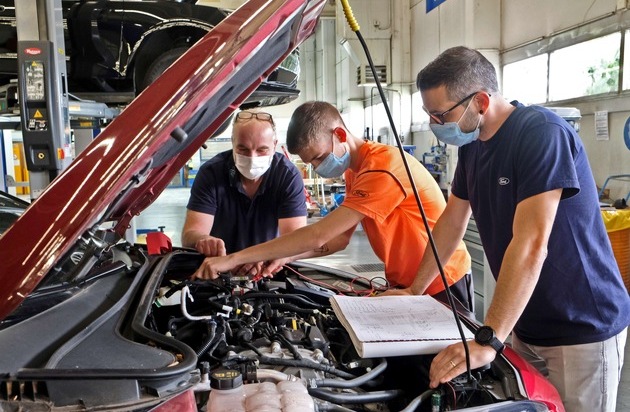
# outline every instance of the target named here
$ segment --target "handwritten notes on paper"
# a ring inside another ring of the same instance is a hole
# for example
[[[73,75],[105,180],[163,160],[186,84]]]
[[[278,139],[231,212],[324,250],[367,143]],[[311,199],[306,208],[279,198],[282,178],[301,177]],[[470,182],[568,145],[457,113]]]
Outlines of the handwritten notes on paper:
[[[434,353],[451,344],[461,341],[454,317],[450,310],[430,296],[403,296],[361,297],[335,296],[331,298],[333,310],[348,332],[359,355],[365,357],[397,356]],[[468,340],[473,337],[472,333],[465,328],[465,335]]]

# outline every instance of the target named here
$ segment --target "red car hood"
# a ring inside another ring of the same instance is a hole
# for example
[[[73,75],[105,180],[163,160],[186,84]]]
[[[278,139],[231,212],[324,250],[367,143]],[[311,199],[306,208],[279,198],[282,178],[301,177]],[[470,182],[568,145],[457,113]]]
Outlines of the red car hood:
[[[46,189],[0,239],[0,259],[2,263],[0,301],[0,320],[10,314],[40,282],[57,262],[86,231],[104,222],[113,222],[111,229],[122,237],[132,218],[152,203],[173,177],[230,115],[282,61],[296,47],[313,32],[326,0],[250,0],[213,29],[128,106]]]

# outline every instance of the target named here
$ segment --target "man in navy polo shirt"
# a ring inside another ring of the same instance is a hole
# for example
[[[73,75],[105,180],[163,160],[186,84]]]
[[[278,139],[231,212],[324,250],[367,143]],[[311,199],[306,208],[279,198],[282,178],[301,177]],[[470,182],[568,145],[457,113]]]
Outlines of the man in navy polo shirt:
[[[568,123],[546,108],[506,101],[500,94],[493,65],[480,52],[464,47],[455,47],[445,51],[418,74],[417,82],[433,133],[443,142],[459,146],[457,166],[447,207],[435,226],[433,234],[441,258],[446,260],[454,245],[464,234],[471,211],[475,219],[491,271],[497,281],[496,289],[482,327],[469,344],[471,368],[476,368],[489,363],[502,351],[504,339],[512,332],[512,347],[528,360],[535,362],[559,391],[567,412],[614,411],[630,314],[630,299],[622,281],[601,216],[596,188],[585,149],[578,135]],[[433,359],[430,372],[431,388],[446,382],[467,370],[462,343],[447,347]],[[422,293],[436,269],[435,258],[426,252],[409,293]]]
[[[193,183],[182,234],[182,244],[186,247],[193,247],[207,256],[223,256],[266,241],[306,225],[306,201],[302,177],[294,164],[282,154],[275,151],[277,143],[273,118],[268,112],[242,111],[235,116],[232,133],[233,149],[219,154],[202,165]],[[233,272],[237,275],[256,275],[261,263],[244,265]]]

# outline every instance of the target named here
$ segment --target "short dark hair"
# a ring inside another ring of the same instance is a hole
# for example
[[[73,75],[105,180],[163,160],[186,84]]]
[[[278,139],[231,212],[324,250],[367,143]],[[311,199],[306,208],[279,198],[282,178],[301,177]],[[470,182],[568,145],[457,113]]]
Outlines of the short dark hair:
[[[475,91],[484,91],[490,93],[498,93],[498,86],[495,68],[479,51],[462,46],[457,46],[446,50],[417,74],[416,84],[419,91],[431,89],[445,85],[449,99],[456,101]]]
[[[291,117],[288,127],[286,141],[288,151],[293,154],[297,154],[313,142],[318,140],[320,136],[332,131],[336,127],[345,125],[338,110],[332,105],[326,102],[320,101],[311,101],[302,104],[295,110]]]

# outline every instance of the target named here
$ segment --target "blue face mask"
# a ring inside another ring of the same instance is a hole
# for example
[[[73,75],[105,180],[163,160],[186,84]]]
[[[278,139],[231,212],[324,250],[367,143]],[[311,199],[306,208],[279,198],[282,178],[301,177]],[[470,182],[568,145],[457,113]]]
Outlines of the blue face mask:
[[[433,123],[429,125],[437,139],[445,143],[457,146],[462,146],[476,140],[480,134],[479,126],[481,119],[481,115],[476,127],[473,131],[465,133],[459,128],[459,123],[471,104],[469,103],[461,117],[457,122],[447,122],[443,124]]]
[[[346,150],[344,154],[340,158],[334,154],[334,139],[333,141],[333,151],[327,155],[327,157],[315,168],[315,172],[320,176],[324,178],[332,178],[340,176],[347,170],[350,164],[350,155],[349,150]]]

